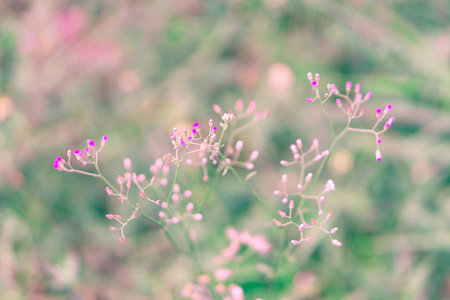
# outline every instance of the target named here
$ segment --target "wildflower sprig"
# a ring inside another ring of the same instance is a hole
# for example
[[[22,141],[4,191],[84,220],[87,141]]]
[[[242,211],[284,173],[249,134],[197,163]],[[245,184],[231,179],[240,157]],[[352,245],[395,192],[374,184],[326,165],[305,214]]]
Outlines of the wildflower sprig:
[[[320,193],[314,194],[307,193],[308,187],[314,184],[319,177],[327,161],[328,157],[333,150],[338,140],[342,138],[347,132],[369,133],[375,135],[376,145],[375,157],[377,161],[381,161],[381,154],[379,146],[381,142],[380,135],[384,133],[391,125],[396,120],[392,117],[387,121],[382,129],[377,129],[392,107],[390,104],[383,110],[379,108],[375,111],[377,120],[372,128],[368,129],[352,127],[351,124],[353,120],[361,118],[365,115],[365,110],[361,106],[371,99],[373,93],[369,92],[363,97],[359,83],[355,84],[352,97],[352,83],[347,81],[344,94],[339,91],[335,84],[327,83],[327,90],[322,99],[319,89],[320,74],[316,74],[308,73],[307,77],[311,84],[312,89],[315,94],[313,98],[306,98],[307,103],[318,101],[322,106],[324,112],[329,122],[334,139],[328,150],[319,151],[319,143],[317,139],[314,139],[309,150],[304,151],[302,142],[299,138],[294,145],[290,146],[293,157],[292,161],[281,161],[280,164],[284,166],[300,165],[299,179],[296,191],[288,191],[287,186],[288,176],[283,174],[281,180],[282,186],[282,190],[275,190],[274,195],[282,197],[282,203],[286,205],[289,201],[289,214],[285,211],[279,210],[278,212],[281,219],[288,219],[284,223],[275,218],[274,223],[281,228],[290,225],[297,226],[300,233],[300,239],[291,241],[292,245],[297,245],[304,241],[311,241],[311,237],[305,237],[304,234],[305,229],[312,228],[318,228],[328,235],[334,246],[342,246],[341,242],[331,236],[337,231],[337,227],[328,230],[321,226],[331,219],[332,212],[329,212],[323,220],[319,222],[312,218],[310,223],[306,222],[304,212],[308,211],[306,204],[310,200],[315,202],[318,209],[317,213],[320,218],[323,214],[322,203],[325,199],[325,195],[330,192],[335,190],[335,185],[332,179],[328,180]],[[338,135],[336,132],[333,123],[329,117],[325,104],[333,96],[337,106],[347,118],[346,126]],[[306,174],[306,170],[318,161],[322,161],[313,178],[313,173]],[[297,202],[292,199],[294,196],[297,200]]]
[[[288,219],[284,223],[276,218],[272,219],[278,227],[293,226],[297,227],[300,233],[300,239],[291,241],[292,245],[297,245],[304,241],[308,242],[312,240],[310,237],[304,237],[304,229],[317,228],[328,234],[333,244],[339,246],[343,245],[339,241],[335,240],[331,235],[337,231],[337,229],[327,230],[321,226],[331,219],[332,212],[328,213],[322,222],[318,222],[312,218],[310,224],[306,222],[304,214],[306,205],[306,201],[312,201],[316,202],[318,209],[317,213],[320,218],[323,214],[322,203],[325,199],[325,195],[335,190],[335,183],[330,179],[328,180],[320,193],[314,195],[307,193],[307,189],[314,175],[310,172],[306,174],[306,170],[313,165],[329,155],[329,150],[319,151],[319,143],[317,139],[314,139],[312,145],[304,152],[302,140],[297,139],[296,143],[290,146],[293,157],[293,161],[280,161],[281,166],[289,166],[298,165],[300,168],[298,184],[295,191],[288,191],[288,176],[285,174],[281,176],[282,189],[274,191],[274,195],[282,197],[281,203],[286,204],[289,202],[288,210],[289,214],[282,210],[277,210],[281,220]],[[296,204],[292,197],[299,199]]]
[[[361,92],[361,85],[356,83],[353,90],[353,97],[351,96],[352,92],[352,83],[347,81],[344,94],[339,91],[335,84],[327,83],[327,92],[321,97],[319,89],[320,74],[315,74],[314,78],[310,71],[307,75],[307,77],[311,84],[312,89],[315,93],[315,97],[306,99],[307,102],[319,101],[324,109],[324,112],[330,123],[331,129],[336,141],[340,139],[346,132],[354,132],[374,134],[376,146],[375,157],[377,161],[381,161],[382,159],[380,148],[381,140],[380,135],[385,132],[392,125],[395,120],[394,117],[389,118],[381,129],[376,130],[386,117],[393,106],[389,104],[383,109],[379,108],[376,109],[375,113],[377,121],[375,123],[370,129],[362,128],[356,128],[351,126],[352,121],[360,118],[364,116],[366,112],[362,107],[362,105],[370,100],[373,96],[371,92],[367,92],[364,96]],[[338,134],[337,134],[325,107],[324,105],[331,97],[335,98],[336,104],[343,114],[347,116],[347,122],[345,128]]]

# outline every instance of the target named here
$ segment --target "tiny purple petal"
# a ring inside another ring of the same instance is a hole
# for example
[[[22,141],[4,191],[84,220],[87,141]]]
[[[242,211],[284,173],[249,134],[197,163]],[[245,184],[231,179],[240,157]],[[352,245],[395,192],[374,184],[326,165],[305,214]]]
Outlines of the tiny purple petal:
[[[103,142],[105,142],[109,139],[108,138],[107,136],[103,136],[102,139]]]
[[[76,149],[75,151],[74,149],[74,154],[76,155],[80,155],[81,154],[80,150]]]
[[[380,139],[378,139],[377,142],[379,144],[383,141]]]
[[[312,81],[311,83],[313,87],[316,87],[317,86],[317,82],[316,81]]]
[[[194,128],[198,129],[199,127],[199,123],[197,122],[196,121],[193,125]]]
[[[306,102],[310,103],[312,100],[311,98],[306,98]]]
[[[381,108],[377,108],[376,111],[377,114],[381,114],[382,110]]]
[[[95,141],[91,140],[88,145],[91,147],[95,147]]]
[[[61,160],[62,162],[62,158],[61,157],[57,157],[56,161],[60,162]]]
[[[60,166],[59,163],[56,163],[53,165],[54,169],[59,169]]]
[[[196,129],[192,129],[192,133],[195,134],[197,133],[197,130]]]
[[[213,131],[217,131],[217,127],[214,126],[212,129]]]

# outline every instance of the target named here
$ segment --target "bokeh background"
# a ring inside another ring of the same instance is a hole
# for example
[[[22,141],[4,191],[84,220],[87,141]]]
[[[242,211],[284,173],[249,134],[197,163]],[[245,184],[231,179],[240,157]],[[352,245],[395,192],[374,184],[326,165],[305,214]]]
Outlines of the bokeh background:
[[[140,218],[127,227],[127,241],[121,244],[108,229],[111,224],[104,216],[108,212],[123,213],[128,210],[106,196],[102,182],[75,174],[56,172],[51,162],[67,150],[82,147],[88,137],[98,141],[103,134],[110,138],[101,156],[102,171],[111,179],[123,173],[123,158],[130,157],[137,172],[148,174],[148,169],[155,159],[170,151],[169,134],[173,126],[183,127],[215,117],[212,104],[231,109],[236,99],[255,100],[259,111],[269,109],[272,115],[243,135],[246,154],[257,148],[262,155],[255,168],[259,172],[250,182],[274,210],[280,202],[271,192],[279,186],[281,174],[296,171],[283,169],[278,163],[289,156],[289,145],[300,137],[307,145],[317,136],[324,147],[330,144],[331,134],[319,104],[307,104],[304,99],[313,95],[305,73],[321,73],[322,82],[333,82],[342,90],[346,81],[360,82],[364,93],[370,91],[375,95],[366,107],[367,117],[357,123],[362,127],[374,124],[374,109],[392,103],[396,124],[383,136],[383,162],[376,162],[374,137],[350,133],[339,143],[321,180],[333,178],[338,189],[327,198],[325,209],[334,211],[333,225],[340,227],[337,236],[345,247],[335,248],[324,235],[315,235],[313,242],[296,248],[274,276],[271,266],[274,257],[253,255],[246,263],[233,266],[233,281],[243,287],[248,299],[450,299],[450,2],[445,0],[426,1],[302,0],[259,0],[203,1],[199,0],[131,1],[1,0],[0,9],[0,299],[179,299],[183,285],[196,279],[189,261],[177,255],[154,226]],[[213,258],[228,244],[223,231],[228,226],[258,234],[266,234],[276,250],[286,233],[272,227],[271,218],[260,209],[232,174],[220,179],[202,223],[196,224],[198,253],[206,270],[213,270]],[[195,199],[203,197],[207,187],[197,170],[182,169],[180,185],[193,191]],[[328,111],[338,127],[344,120],[332,102]]]

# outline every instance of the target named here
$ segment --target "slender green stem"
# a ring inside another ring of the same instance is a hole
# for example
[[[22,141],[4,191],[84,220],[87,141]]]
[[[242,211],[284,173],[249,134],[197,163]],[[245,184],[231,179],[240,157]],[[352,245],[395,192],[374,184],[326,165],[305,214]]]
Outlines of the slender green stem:
[[[253,196],[255,199],[263,209],[275,218],[278,216],[265,204],[265,203],[256,192],[240,174],[228,163],[222,153],[219,150],[219,155],[228,167],[233,173],[241,182]]]
[[[327,162],[337,144],[337,143],[347,131],[348,129],[348,127],[346,127],[339,135],[335,137],[329,149],[329,155],[326,156],[322,161],[312,181],[309,185],[309,186],[313,186],[317,181]]]
[[[169,190],[169,194],[167,197],[167,205],[169,205],[173,192],[175,185],[177,182],[180,168],[182,163],[186,157],[188,153],[188,149],[187,148],[184,155],[178,163],[175,174],[170,191]]]
[[[327,119],[329,123],[333,137],[337,138],[335,137],[337,136],[335,130],[335,129],[330,117],[329,116],[327,110],[325,106],[325,100],[324,102],[320,101],[322,108],[324,112],[325,116]]]
[[[217,183],[220,176],[216,171],[214,179],[210,182],[208,189],[205,194],[202,201],[199,206],[199,213],[201,212],[208,201],[210,199],[212,192],[214,189]]]

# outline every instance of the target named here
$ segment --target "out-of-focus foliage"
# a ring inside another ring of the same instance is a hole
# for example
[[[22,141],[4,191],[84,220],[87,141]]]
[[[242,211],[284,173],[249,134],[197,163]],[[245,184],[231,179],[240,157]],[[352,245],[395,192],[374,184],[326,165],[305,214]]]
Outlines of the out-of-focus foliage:
[[[86,138],[99,140],[103,134],[110,137],[99,164],[110,179],[123,172],[122,159],[130,156],[137,172],[147,173],[154,160],[172,149],[168,136],[172,127],[188,127],[195,121],[206,123],[213,116],[212,103],[230,109],[237,99],[255,99],[260,110],[270,109],[272,116],[242,136],[250,150],[257,149],[261,152],[251,183],[273,208],[278,204],[272,194],[284,172],[278,162],[289,155],[289,145],[300,138],[309,144],[315,136],[326,146],[332,135],[318,103],[307,104],[304,99],[312,94],[305,74],[309,71],[320,73],[322,80],[343,88],[345,81],[361,82],[362,91],[374,93],[361,126],[373,124],[376,108],[392,103],[396,124],[382,137],[383,162],[375,162],[373,138],[352,133],[340,142],[321,181],[332,177],[338,189],[327,200],[325,210],[332,210],[342,248],[333,247],[322,235],[313,236],[313,242],[296,247],[279,266],[274,278],[271,257],[252,257],[236,267],[234,282],[243,286],[248,299],[450,299],[450,96],[450,4],[447,0],[424,1],[304,0],[252,0],[216,1],[187,0],[153,1],[111,1],[1,0],[0,11],[0,299],[179,299],[184,284],[195,279],[190,262],[176,254],[156,228],[141,218],[128,227],[128,240],[121,244],[109,232],[105,212],[127,210],[106,196],[103,183],[75,174],[54,172],[51,162],[67,150],[82,146]],[[194,226],[198,236],[196,246],[206,271],[213,271],[213,258],[228,244],[223,231],[229,225],[257,234],[266,233],[277,252],[287,239],[285,231],[278,230],[231,174],[219,180],[201,223]],[[200,202],[207,189],[198,172],[182,167],[180,186],[191,189]],[[332,102],[328,110],[338,126],[343,119]]]

